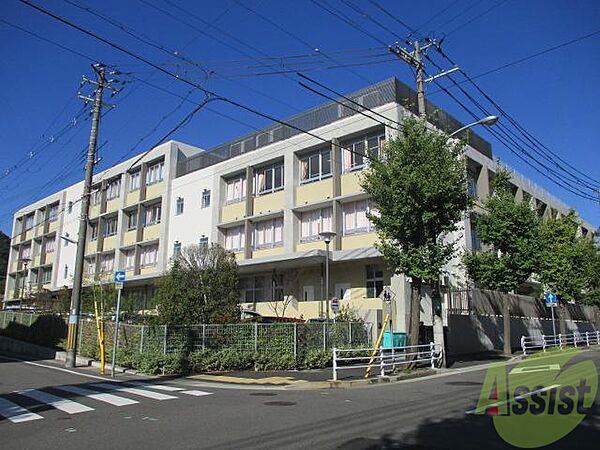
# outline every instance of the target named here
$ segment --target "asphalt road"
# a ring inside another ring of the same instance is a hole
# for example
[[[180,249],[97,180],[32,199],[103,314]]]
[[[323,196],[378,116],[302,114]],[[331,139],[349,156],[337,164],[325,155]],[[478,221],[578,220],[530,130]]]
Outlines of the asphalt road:
[[[491,417],[465,414],[476,406],[486,371],[468,367],[467,371],[434,378],[348,389],[303,390],[222,388],[185,379],[159,380],[121,376],[122,384],[108,381],[35,364],[54,365],[43,361],[25,363],[0,357],[0,449],[73,448],[170,448],[251,449],[277,448],[348,449],[408,448],[439,449],[472,448],[482,449],[513,448],[500,439],[494,428]],[[593,410],[573,432],[548,448],[572,448],[578,445],[595,448],[600,436],[600,400],[598,396]],[[600,369],[600,352],[587,352],[581,357],[593,360]]]

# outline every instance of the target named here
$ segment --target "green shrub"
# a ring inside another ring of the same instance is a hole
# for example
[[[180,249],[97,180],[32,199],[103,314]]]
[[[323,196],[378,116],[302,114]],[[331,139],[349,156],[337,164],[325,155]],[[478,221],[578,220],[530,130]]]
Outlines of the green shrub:
[[[331,352],[318,349],[310,349],[306,355],[304,363],[306,368],[312,369],[319,368],[324,368],[330,366],[332,363],[332,356]]]
[[[296,368],[296,360],[293,353],[270,353],[268,354],[260,353],[255,355],[255,370],[259,371],[268,370],[286,370]]]

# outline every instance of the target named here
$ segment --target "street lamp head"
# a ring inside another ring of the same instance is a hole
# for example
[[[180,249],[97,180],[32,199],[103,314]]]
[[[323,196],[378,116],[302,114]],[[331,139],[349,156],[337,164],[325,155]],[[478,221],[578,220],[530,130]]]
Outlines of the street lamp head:
[[[321,236],[327,245],[328,244],[332,241],[331,240],[336,236],[336,233],[331,231],[323,231],[319,233],[319,236]]]
[[[499,117],[494,115],[490,115],[479,120],[479,124],[487,126],[491,126],[495,124],[498,121]]]

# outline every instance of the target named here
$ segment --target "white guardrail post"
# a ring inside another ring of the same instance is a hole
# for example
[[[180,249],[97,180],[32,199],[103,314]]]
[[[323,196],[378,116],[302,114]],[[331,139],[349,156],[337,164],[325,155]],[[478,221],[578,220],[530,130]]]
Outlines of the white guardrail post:
[[[522,336],[521,339],[521,345],[524,357],[525,355],[526,357],[526,347],[525,336]]]
[[[590,345],[589,338],[589,334],[586,330],[585,334],[586,338],[586,343],[588,348]]]
[[[435,367],[435,344],[432,342],[430,342],[430,348],[431,364],[431,368],[434,369]]]
[[[333,381],[337,381],[337,350],[335,346],[333,349]]]
[[[562,335],[560,332],[558,336],[559,340],[559,347],[560,349],[564,348],[562,346]]]
[[[385,376],[384,356],[384,354],[383,348],[381,345],[379,349],[380,367],[380,374],[382,377]]]
[[[546,337],[543,333],[542,335],[542,348],[543,352],[546,352]]]

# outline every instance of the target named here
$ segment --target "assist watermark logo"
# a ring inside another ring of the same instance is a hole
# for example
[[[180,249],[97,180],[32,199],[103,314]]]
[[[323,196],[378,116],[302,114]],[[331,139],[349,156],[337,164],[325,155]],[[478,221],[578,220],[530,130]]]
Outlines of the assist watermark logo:
[[[528,359],[511,368],[504,364],[497,365],[488,369],[476,408],[467,413],[492,416],[494,426],[501,439],[516,447],[527,448],[535,448],[552,444],[567,435],[579,425],[589,411],[596,397],[598,385],[598,371],[594,361],[577,358],[582,352],[575,350],[548,353]]]

